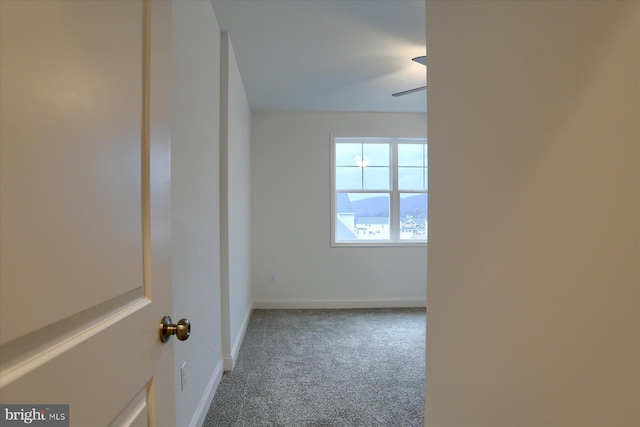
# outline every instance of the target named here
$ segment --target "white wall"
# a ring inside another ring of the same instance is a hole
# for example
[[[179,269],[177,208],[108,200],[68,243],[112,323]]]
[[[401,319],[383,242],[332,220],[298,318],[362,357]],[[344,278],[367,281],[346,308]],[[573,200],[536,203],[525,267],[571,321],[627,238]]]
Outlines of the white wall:
[[[249,319],[252,303],[250,269],[251,228],[250,187],[250,127],[251,113],[231,42],[227,33],[221,33],[221,115],[220,152],[221,156],[220,177],[221,211],[221,261],[222,277],[221,275],[223,353],[225,364],[225,370],[231,370],[235,363],[241,342]]]
[[[378,248],[330,248],[331,191],[330,184],[330,158],[331,134],[350,136],[401,136],[426,137],[426,119],[424,114],[342,113],[281,112],[255,112],[252,116],[251,166],[252,200],[252,276],[255,307],[341,307],[401,305],[418,306],[425,304],[426,260],[426,247]],[[275,274],[275,283],[270,283],[269,274]]]
[[[640,2],[470,2],[427,2],[427,31],[429,58],[430,215],[428,274],[428,340],[426,416],[428,426],[640,426],[640,356],[639,352],[640,274]]]
[[[172,316],[175,321],[184,316],[192,321],[192,335],[187,341],[174,343],[176,382],[177,426],[201,425],[222,372],[220,316],[220,287],[219,180],[220,58],[220,33],[210,2],[175,2],[173,4],[173,26],[172,149],[172,262],[174,291],[173,296],[174,306]],[[187,386],[183,392],[180,388],[179,368],[187,361]]]

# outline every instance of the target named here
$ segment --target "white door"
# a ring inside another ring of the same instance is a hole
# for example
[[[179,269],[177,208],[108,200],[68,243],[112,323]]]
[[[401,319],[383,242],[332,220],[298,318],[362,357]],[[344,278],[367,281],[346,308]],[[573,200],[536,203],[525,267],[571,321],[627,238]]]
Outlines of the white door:
[[[0,404],[70,404],[70,426],[85,427],[115,425],[174,425],[175,421],[172,348],[175,338],[163,345],[158,338],[158,323],[171,307],[170,258],[170,154],[169,123],[171,40],[171,6],[169,2],[118,1],[0,1],[0,325]]]

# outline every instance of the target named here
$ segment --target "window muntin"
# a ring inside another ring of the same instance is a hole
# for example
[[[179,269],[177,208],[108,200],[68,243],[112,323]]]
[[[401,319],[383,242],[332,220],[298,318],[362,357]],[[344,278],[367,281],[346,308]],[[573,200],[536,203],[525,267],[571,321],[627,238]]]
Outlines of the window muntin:
[[[376,143],[353,143],[348,142],[335,145],[335,186],[336,190],[389,190],[391,185],[390,180],[390,153],[388,144]]]
[[[332,214],[332,244],[339,246],[368,245],[425,244],[427,239],[428,173],[428,154],[426,138],[350,138],[336,137],[333,141],[332,172],[333,193]]]

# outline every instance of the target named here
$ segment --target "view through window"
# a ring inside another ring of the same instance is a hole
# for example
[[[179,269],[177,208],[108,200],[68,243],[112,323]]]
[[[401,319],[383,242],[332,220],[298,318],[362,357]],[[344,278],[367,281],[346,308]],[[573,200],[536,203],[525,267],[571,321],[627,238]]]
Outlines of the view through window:
[[[336,137],[333,141],[332,170],[333,200],[333,234],[332,243],[337,245],[344,244],[402,244],[423,243],[427,241],[428,207],[428,148],[426,138],[366,138]]]

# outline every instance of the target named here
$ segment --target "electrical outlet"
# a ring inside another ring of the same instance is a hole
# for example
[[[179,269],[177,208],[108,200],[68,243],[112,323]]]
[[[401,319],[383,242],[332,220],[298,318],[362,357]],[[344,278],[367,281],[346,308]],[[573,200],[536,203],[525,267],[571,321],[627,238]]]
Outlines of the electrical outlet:
[[[269,282],[273,284],[274,283],[276,283],[276,277],[274,273],[270,273],[269,276]]]
[[[184,391],[186,387],[187,381],[187,362],[185,361],[182,365],[180,369],[181,379],[181,391]]]

